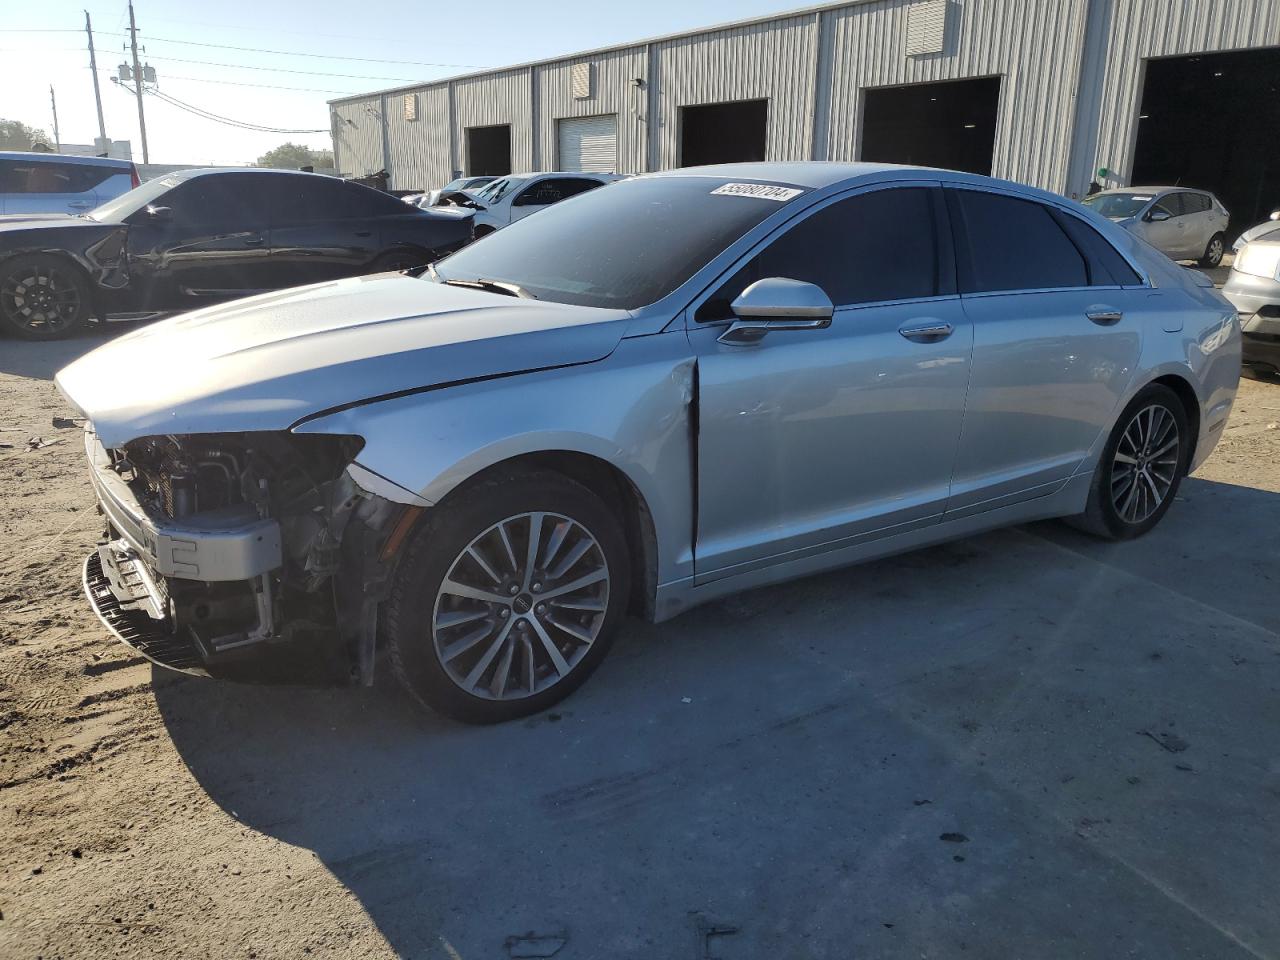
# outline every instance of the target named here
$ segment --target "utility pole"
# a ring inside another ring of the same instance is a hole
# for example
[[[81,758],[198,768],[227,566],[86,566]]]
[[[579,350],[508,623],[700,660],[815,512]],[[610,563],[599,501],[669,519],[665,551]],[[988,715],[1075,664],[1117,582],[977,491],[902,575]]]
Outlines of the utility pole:
[[[56,98],[53,85],[50,85],[50,91],[53,121],[53,132],[55,143],[55,152],[60,152],[60,142],[59,127],[57,115]]]
[[[104,150],[109,150],[109,145],[105,142],[107,140],[100,93],[99,80],[96,67],[96,60],[90,16],[89,12],[85,10],[85,27],[88,38],[88,46],[90,57],[90,62],[100,134],[100,140],[105,141],[100,146]]]
[[[129,26],[133,68],[133,77],[138,109],[139,123],[144,165],[149,163],[149,158],[143,101],[143,72],[139,63],[136,36],[136,25],[132,0],[129,0]]]

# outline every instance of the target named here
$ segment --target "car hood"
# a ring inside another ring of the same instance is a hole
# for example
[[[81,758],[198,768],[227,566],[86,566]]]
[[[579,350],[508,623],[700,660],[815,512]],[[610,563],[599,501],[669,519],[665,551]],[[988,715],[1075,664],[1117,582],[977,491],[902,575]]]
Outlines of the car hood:
[[[110,448],[145,435],[287,429],[311,415],[384,397],[464,381],[595,361],[610,355],[625,332],[627,312],[547,303],[443,285],[399,274],[381,274],[271,293],[196,311],[148,326],[98,348],[60,371],[55,381],[64,396],[90,420],[103,443]]]

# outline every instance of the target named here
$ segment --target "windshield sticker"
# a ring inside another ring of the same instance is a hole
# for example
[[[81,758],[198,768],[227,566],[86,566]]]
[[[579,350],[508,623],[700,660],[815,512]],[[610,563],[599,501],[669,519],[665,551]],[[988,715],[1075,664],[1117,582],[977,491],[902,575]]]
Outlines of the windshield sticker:
[[[783,187],[764,184],[744,183],[726,183],[711,191],[711,195],[728,195],[752,197],[771,200],[779,202],[785,202],[801,194],[803,189]]]

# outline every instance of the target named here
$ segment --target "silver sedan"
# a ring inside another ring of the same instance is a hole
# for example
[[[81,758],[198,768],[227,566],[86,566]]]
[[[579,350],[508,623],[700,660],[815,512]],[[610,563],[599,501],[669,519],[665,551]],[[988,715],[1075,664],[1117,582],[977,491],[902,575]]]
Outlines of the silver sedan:
[[[1209,454],[1228,420],[1241,364],[1237,314],[1214,290],[1105,219],[1045,191],[966,174],[872,164],[776,163],[695,168],[641,177],[570,199],[450,256],[421,277],[393,273],[279,292],[188,314],[120,338],[60,371],[58,386],[90,420],[85,446],[108,530],[84,569],[88,598],[109,628],[159,663],[216,676],[240,672],[259,655],[304,672],[336,661],[344,678],[370,683],[378,649],[413,697],[465,721],[494,722],[542,710],[571,692],[599,665],[627,613],[660,621],[727,594],[1033,519],[1065,517],[1100,536],[1124,541],[1152,530],[1171,506],[1181,478]]]

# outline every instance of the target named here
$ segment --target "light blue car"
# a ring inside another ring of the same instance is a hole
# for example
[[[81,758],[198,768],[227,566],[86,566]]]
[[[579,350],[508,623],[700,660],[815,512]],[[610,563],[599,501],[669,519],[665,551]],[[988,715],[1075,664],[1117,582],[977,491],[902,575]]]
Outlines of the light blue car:
[[[135,165],[127,160],[34,152],[0,152],[0,215],[43,214],[82,214],[139,186],[140,180]]]

